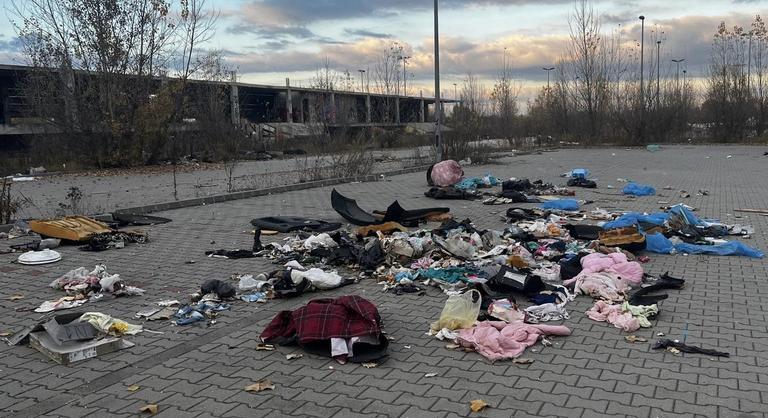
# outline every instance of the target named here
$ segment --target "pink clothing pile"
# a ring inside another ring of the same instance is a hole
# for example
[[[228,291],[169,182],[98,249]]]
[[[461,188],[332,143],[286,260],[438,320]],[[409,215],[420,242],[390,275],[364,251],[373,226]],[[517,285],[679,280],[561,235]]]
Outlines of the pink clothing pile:
[[[643,268],[638,262],[629,262],[625,254],[618,252],[607,254],[597,253],[589,254],[581,259],[582,271],[579,275],[584,275],[592,273],[605,272],[610,272],[615,273],[623,279],[633,284],[641,284],[643,276]]]
[[[604,301],[596,301],[593,307],[586,312],[587,315],[590,319],[601,322],[608,322],[612,324],[616,327],[628,332],[634,332],[640,328],[639,320],[633,316],[630,312],[623,312],[622,305],[612,305]]]
[[[482,355],[492,361],[502,360],[515,358],[521,355],[527,347],[533,346],[542,335],[557,335],[566,336],[571,334],[571,330],[564,326],[559,326],[532,324],[526,324],[521,322],[507,323],[500,321],[484,321],[471,328],[461,330],[457,340],[460,345],[473,348]]]
[[[434,185],[442,187],[454,185],[460,181],[464,174],[463,170],[459,164],[459,163],[453,160],[445,160],[434,165],[431,172],[430,177]]]
[[[617,273],[611,272],[590,273],[584,274],[582,272],[577,276],[569,280],[563,282],[565,286],[575,282],[574,289],[574,294],[585,294],[595,298],[599,298],[611,301],[620,301],[624,300],[624,294],[631,288]]]

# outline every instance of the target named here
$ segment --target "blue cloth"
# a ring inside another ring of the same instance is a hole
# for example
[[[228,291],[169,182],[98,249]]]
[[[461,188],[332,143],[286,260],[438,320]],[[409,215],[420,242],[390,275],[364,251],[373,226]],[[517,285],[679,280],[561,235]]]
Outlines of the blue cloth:
[[[652,186],[648,185],[644,185],[632,182],[626,185],[623,190],[623,194],[638,196],[648,196],[656,194],[656,190]]]
[[[499,184],[498,179],[490,175],[483,177],[470,177],[464,178],[453,186],[459,190],[472,190],[478,187],[486,187],[495,186]]]
[[[646,235],[646,246],[645,250],[653,253],[664,254],[670,254],[674,250],[674,246],[672,242],[662,234],[657,232],[656,234]]]
[[[663,225],[665,221],[669,218],[669,214],[660,212],[647,215],[637,212],[629,212],[612,221],[608,222],[603,225],[603,229],[607,230],[611,229],[628,227],[637,225],[641,222],[656,225]]]
[[[569,175],[573,178],[587,178],[589,175],[589,170],[581,168],[576,168],[578,169],[573,169]]]
[[[540,205],[541,208],[546,209],[550,209],[568,211],[575,211],[579,210],[579,204],[577,200],[573,199],[559,199],[545,202]]]
[[[418,277],[438,280],[450,284],[456,283],[460,281],[469,282],[467,275],[472,273],[469,269],[460,267],[451,267],[453,268],[437,269],[432,268],[428,269],[422,269],[418,270]]]
[[[736,256],[744,256],[756,258],[764,258],[764,253],[754,248],[748,246],[738,241],[731,241],[723,244],[713,245],[699,245],[684,243],[679,243],[675,245],[675,250],[682,253],[695,254],[707,254],[727,256],[733,255]]]
[[[409,272],[404,271],[396,274],[394,278],[396,282],[400,282],[401,280],[406,279],[413,280],[413,275]]]

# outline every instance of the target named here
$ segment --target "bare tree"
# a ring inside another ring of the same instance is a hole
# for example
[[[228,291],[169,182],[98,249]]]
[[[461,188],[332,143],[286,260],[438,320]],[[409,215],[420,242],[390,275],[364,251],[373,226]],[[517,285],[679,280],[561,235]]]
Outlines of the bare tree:
[[[502,64],[493,87],[490,97],[493,111],[493,115],[496,120],[496,134],[500,136],[509,138],[513,136],[515,119],[518,113],[518,100],[522,85],[513,78],[512,65],[505,52],[502,59]]]

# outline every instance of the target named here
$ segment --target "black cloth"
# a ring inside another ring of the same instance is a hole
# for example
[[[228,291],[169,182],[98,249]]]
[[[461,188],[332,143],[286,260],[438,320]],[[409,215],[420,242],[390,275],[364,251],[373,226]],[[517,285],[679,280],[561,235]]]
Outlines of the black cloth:
[[[565,280],[569,280],[578,275],[582,271],[582,267],[580,262],[582,258],[587,254],[585,253],[579,253],[578,255],[568,258],[564,258],[559,261],[560,269],[560,278],[565,281]]]
[[[112,212],[112,218],[121,226],[148,226],[162,224],[171,222],[171,219],[161,217],[145,215],[116,212]]]
[[[567,185],[567,186],[572,187],[592,188],[596,188],[597,187],[596,182],[583,178],[579,177],[577,178],[572,178],[568,180]]]
[[[250,258],[256,257],[253,251],[237,249],[233,250],[220,249],[218,250],[206,251],[205,254],[207,256],[214,256],[227,258],[231,259]]]
[[[300,230],[304,231],[323,232],[328,232],[336,230],[341,227],[341,223],[333,223],[321,220],[290,216],[274,216],[270,217],[264,217],[251,220],[251,224],[258,228],[266,230],[272,230],[285,233]]]
[[[651,305],[668,298],[668,294],[654,295],[649,294],[660,290],[671,289],[681,289],[685,283],[684,279],[675,278],[671,276],[666,272],[653,284],[649,286],[643,287],[632,293],[628,298],[628,302],[632,305]]]
[[[227,283],[220,280],[214,279],[213,280],[209,280],[203,283],[201,287],[201,294],[205,295],[206,294],[214,293],[222,299],[232,298],[236,295],[236,291],[233,286]]]
[[[276,296],[280,298],[291,298],[299,296],[303,294],[312,283],[305,277],[296,285],[292,279],[290,270],[277,271],[278,279],[274,284],[273,289]]]
[[[473,200],[478,198],[478,194],[462,190],[457,189],[453,186],[449,186],[445,187],[432,187],[426,192],[424,196],[439,200]]]
[[[702,347],[691,346],[681,342],[677,342],[669,339],[660,339],[653,345],[652,349],[665,349],[669,347],[673,347],[681,351],[681,352],[703,354],[711,356],[720,357],[730,357],[730,353],[710,349],[700,348]]]

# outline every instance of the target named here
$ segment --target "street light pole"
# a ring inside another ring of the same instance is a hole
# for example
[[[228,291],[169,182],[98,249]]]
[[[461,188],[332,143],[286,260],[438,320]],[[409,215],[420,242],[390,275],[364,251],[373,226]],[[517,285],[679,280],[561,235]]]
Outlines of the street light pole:
[[[437,162],[442,161],[444,148],[441,129],[442,119],[442,106],[440,96],[440,81],[439,58],[439,21],[438,0],[434,0],[434,55],[435,77],[435,115],[436,123],[435,134],[436,156]]]
[[[672,59],[672,62],[676,63],[676,87],[679,93],[680,87],[679,83],[680,67],[680,63],[685,61],[685,59]]]
[[[645,16],[642,15],[638,17],[641,21],[641,48],[640,59],[640,101],[641,106],[640,127],[640,139],[642,140],[644,137],[644,127],[645,105],[644,77],[644,24]]]
[[[657,40],[657,78],[656,101],[656,107],[658,111],[660,104],[660,52],[661,40]]]
[[[549,92],[550,88],[550,71],[554,70],[556,68],[554,67],[543,67],[542,69],[547,72],[547,89]]]
[[[363,92],[365,91],[364,82],[364,75],[366,71],[367,70],[361,69],[359,69],[358,72],[360,73],[361,87],[361,92]]]
[[[397,58],[403,61],[403,81],[404,85],[403,96],[407,96],[407,74],[406,70],[407,66],[407,60],[413,57],[409,56],[401,56]]]

